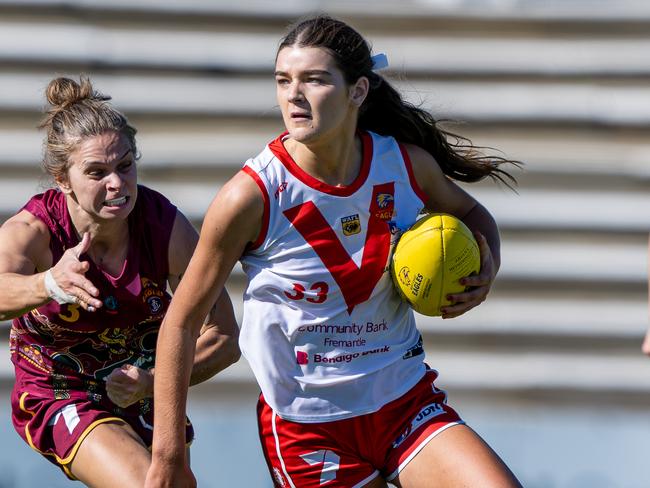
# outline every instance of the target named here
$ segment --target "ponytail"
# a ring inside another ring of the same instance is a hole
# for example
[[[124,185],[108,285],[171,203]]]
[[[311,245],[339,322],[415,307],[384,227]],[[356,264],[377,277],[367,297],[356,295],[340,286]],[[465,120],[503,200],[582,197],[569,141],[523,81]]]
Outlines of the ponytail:
[[[522,165],[519,161],[510,160],[502,157],[485,155],[482,148],[474,146],[470,140],[441,128],[440,123],[428,112],[405,101],[386,79],[373,71],[373,63],[369,44],[358,32],[345,23],[325,15],[320,15],[297,22],[279,44],[278,52],[285,47],[296,45],[303,47],[320,47],[329,51],[343,73],[348,84],[353,84],[362,76],[368,77],[371,89],[359,112],[358,127],[363,130],[369,130],[382,135],[393,136],[398,142],[414,144],[426,150],[434,157],[444,173],[452,179],[467,182],[479,181],[487,176],[511,186],[516,180],[500,166],[505,164]]]
[[[516,182],[514,177],[500,167],[504,164],[513,164],[520,167],[520,162],[497,156],[487,156],[467,138],[440,128],[440,121],[436,120],[430,113],[404,100],[394,87],[380,75],[372,72],[368,76],[370,83],[369,93],[361,108],[358,123],[359,129],[372,131],[382,135],[393,136],[397,141],[416,145],[424,149],[434,157],[444,174],[453,179],[465,182],[476,182],[488,176],[510,186]]]

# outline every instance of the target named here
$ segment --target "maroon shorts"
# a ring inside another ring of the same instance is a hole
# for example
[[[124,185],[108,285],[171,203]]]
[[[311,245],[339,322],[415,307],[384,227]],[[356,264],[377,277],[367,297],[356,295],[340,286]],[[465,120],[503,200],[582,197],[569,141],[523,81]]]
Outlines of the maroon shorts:
[[[12,421],[15,429],[30,447],[61,468],[69,478],[75,479],[70,470],[69,466],[86,436],[97,426],[106,422],[116,422],[128,424],[140,437],[148,448],[151,446],[153,431],[153,403],[149,398],[123,411],[107,400],[97,401],[81,398],[56,399],[52,396],[48,397],[37,390],[32,392],[28,388],[21,390],[17,384],[12,393]],[[193,428],[188,418],[186,428],[186,442],[190,444],[194,437]]]
[[[419,383],[403,396],[387,404],[376,412],[347,419],[320,423],[297,423],[282,419],[272,410],[261,394],[258,406],[258,422],[262,446],[270,472],[277,486],[286,487],[315,488],[325,484],[328,488],[361,487],[379,476],[390,481],[395,478],[408,462],[436,435],[451,426],[463,423],[457,413],[446,404],[446,394],[435,387],[436,372],[430,369]]]

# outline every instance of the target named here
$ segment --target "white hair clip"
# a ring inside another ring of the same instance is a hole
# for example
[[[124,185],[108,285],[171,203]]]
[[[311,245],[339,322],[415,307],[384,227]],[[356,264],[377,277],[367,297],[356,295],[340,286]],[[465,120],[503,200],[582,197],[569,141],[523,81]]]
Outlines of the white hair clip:
[[[385,53],[379,53],[372,56],[371,57],[373,64],[372,70],[375,71],[387,68],[389,64],[388,63],[388,59]]]

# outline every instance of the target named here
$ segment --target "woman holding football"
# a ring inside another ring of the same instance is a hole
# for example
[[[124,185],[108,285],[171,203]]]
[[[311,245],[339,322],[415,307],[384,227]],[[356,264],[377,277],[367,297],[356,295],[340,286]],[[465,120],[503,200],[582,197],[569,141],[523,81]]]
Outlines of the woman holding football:
[[[194,481],[184,458],[182,423],[190,367],[201,316],[207,311],[211,296],[220,292],[237,259],[250,279],[244,297],[244,317],[239,343],[261,387],[258,414],[260,436],[268,467],[278,487],[385,487],[388,481],[400,487],[444,487],[475,486],[499,488],[520,486],[513,474],[477,434],[466,426],[434,384],[437,373],[426,366],[421,338],[411,308],[399,298],[387,270],[391,251],[400,232],[410,227],[422,211],[446,212],[459,217],[476,233],[482,256],[481,273],[462,280],[471,290],[450,297],[452,304],[443,309],[443,319],[458,316],[484,301],[499,267],[499,239],[496,224],[486,209],[451,180],[474,181],[487,176],[509,178],[499,166],[507,160],[481,156],[469,142],[442,131],[428,113],[409,104],[376,72],[367,42],[347,24],[323,15],[296,24],[280,44],[275,66],[276,94],[287,131],[274,140],[223,187],[208,209],[197,248],[161,327],[155,388],[157,421],[147,486],[193,486]]]
[[[176,288],[199,237],[185,216],[161,194],[137,183],[135,130],[121,113],[110,105],[109,98],[95,91],[89,79],[56,78],[49,83],[45,94],[50,105],[42,126],[47,132],[44,148],[44,167],[57,186],[31,198],[18,213],[0,227],[0,320],[13,319],[9,345],[16,376],[11,398],[13,427],[29,446],[64,471],[67,476],[94,487],[143,487],[151,457],[149,449],[153,432],[153,372],[157,333],[171,298],[166,287]],[[237,342],[238,329],[227,293],[222,290],[214,308],[214,296],[206,308],[207,322],[198,325],[195,355],[189,359],[192,383],[203,381],[239,358]],[[193,428],[183,414],[183,449],[193,440]]]

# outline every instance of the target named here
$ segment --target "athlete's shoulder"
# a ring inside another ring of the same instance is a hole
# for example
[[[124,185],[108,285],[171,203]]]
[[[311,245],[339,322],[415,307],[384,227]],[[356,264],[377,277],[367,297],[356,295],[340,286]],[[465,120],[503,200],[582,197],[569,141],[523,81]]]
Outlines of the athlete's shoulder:
[[[265,201],[268,196],[266,188],[262,182],[257,172],[253,170],[248,166],[244,166],[241,170],[234,175],[222,188],[219,192],[215,201],[219,200],[228,202],[228,205],[240,209],[240,211],[253,211],[263,207]]]
[[[23,209],[5,221],[0,227],[5,235],[15,237],[26,235],[29,239],[41,237],[49,239],[50,234],[50,230],[46,222],[41,218],[25,209]]]
[[[400,143],[404,154],[412,168],[416,179],[419,181],[420,179],[439,178],[443,176],[442,170],[435,159],[433,155],[418,145],[407,143]]]
[[[283,140],[288,134],[285,132],[266,144],[262,150],[255,156],[247,160],[244,164],[244,168],[248,167],[258,173],[261,173],[265,171],[269,165],[272,165],[282,159],[286,153],[286,149],[284,147]]]
[[[49,189],[44,192],[32,196],[22,208],[21,210],[25,210],[31,214],[45,221],[58,220],[64,216],[64,208],[66,204],[65,196],[59,189]]]
[[[160,192],[143,185],[138,184],[138,200],[143,204],[148,206],[165,207],[171,206],[175,208],[174,204],[164,195]]]

